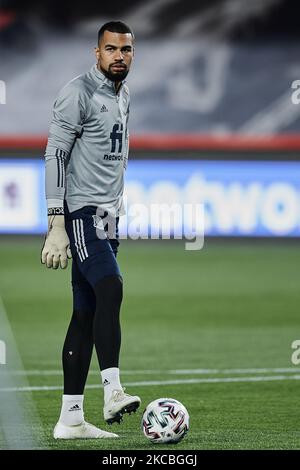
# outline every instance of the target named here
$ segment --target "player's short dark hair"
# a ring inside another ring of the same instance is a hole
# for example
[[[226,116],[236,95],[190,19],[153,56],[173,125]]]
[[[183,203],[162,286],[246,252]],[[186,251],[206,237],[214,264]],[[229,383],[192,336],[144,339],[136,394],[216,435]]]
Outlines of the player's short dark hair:
[[[105,23],[99,30],[98,33],[98,45],[104,33],[104,31],[108,31],[113,32],[124,34],[128,33],[131,34],[133,40],[134,39],[134,35],[130,27],[124,23],[120,21],[113,21]]]

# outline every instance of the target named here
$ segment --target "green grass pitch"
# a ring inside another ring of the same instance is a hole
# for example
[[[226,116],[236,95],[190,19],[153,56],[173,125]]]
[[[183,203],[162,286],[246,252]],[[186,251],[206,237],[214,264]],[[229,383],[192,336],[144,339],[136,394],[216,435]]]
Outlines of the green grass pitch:
[[[70,268],[66,271],[47,270],[39,261],[41,238],[5,238],[0,240],[0,292],[24,366],[28,372],[27,383],[38,390],[16,393],[31,396],[41,419],[34,432],[39,435],[41,447],[56,449],[137,449],[152,450],[156,448],[142,436],[140,425],[143,408],[149,402],[160,397],[173,397],[183,402],[190,413],[190,431],[184,440],[176,446],[160,446],[159,449],[300,449],[299,380],[296,380],[297,368],[291,361],[293,339],[300,339],[300,300],[299,277],[300,255],[299,244],[292,241],[227,241],[207,240],[202,251],[185,251],[183,242],[165,241],[121,242],[119,261],[124,278],[124,300],[121,317],[122,323],[121,378],[129,393],[138,394],[142,399],[142,407],[136,414],[124,417],[122,425],[106,426],[102,419],[102,387],[89,387],[100,383],[94,354],[85,397],[85,418],[91,423],[120,434],[120,440],[56,441],[52,438],[52,431],[59,414],[62,390],[40,389],[40,387],[60,387],[62,382],[60,358],[61,350],[71,311]],[[0,435],[0,448],[6,446]]]

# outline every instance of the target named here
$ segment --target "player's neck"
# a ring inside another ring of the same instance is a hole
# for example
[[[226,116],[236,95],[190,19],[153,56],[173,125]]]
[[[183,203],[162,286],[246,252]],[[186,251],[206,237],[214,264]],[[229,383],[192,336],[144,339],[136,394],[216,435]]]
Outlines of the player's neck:
[[[115,89],[117,95],[119,91],[121,86],[122,82],[115,82]]]

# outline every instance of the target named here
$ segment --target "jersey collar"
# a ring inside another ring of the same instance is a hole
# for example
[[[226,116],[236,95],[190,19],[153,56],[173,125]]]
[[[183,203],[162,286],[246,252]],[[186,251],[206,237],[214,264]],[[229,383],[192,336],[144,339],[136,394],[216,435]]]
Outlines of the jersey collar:
[[[93,75],[96,79],[101,81],[103,85],[108,87],[113,93],[116,93],[115,87],[115,83],[107,78],[98,68],[96,63],[92,67],[91,71]],[[122,87],[126,80],[124,79],[121,83],[119,90],[120,92],[121,87]]]

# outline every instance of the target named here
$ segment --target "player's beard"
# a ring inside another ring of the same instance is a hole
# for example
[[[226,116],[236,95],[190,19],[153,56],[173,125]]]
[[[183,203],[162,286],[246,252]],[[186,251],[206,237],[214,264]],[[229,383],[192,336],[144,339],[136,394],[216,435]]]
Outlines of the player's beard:
[[[108,70],[103,69],[100,65],[101,70],[106,77],[107,78],[112,81],[115,82],[119,82],[123,81],[126,77],[129,71],[127,67],[125,66],[124,70],[117,72],[113,72],[111,69],[111,65],[110,65]],[[117,64],[112,64],[115,65]]]

